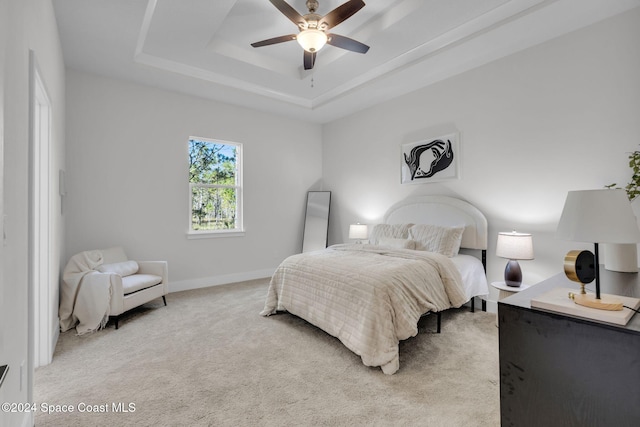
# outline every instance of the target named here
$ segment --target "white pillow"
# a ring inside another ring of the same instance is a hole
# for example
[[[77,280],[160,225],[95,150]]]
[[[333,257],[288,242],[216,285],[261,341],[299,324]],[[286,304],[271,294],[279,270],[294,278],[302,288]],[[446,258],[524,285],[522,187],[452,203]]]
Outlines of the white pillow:
[[[409,230],[409,237],[416,241],[416,249],[426,251],[439,253],[448,257],[453,257],[457,255],[459,251],[463,232],[464,232],[465,226],[451,227],[421,224],[412,226]]]
[[[130,260],[129,261],[107,264],[103,264],[96,269],[99,271],[105,273],[114,273],[124,277],[132,275],[138,272],[139,267],[136,261]]]
[[[375,245],[379,244],[379,240],[384,238],[408,239],[408,230],[414,224],[375,224],[369,236],[369,242]]]
[[[379,239],[379,245],[387,246],[400,249],[415,249],[416,243],[414,240],[405,239],[391,238],[385,238],[387,237]]]

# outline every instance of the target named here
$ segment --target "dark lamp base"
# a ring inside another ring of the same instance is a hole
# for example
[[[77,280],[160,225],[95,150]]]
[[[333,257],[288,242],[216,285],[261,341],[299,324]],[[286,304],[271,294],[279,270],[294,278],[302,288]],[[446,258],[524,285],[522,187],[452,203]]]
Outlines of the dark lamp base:
[[[504,276],[506,285],[512,287],[519,287],[522,282],[522,272],[518,262],[515,260],[509,260],[506,266],[505,270],[505,274]]]

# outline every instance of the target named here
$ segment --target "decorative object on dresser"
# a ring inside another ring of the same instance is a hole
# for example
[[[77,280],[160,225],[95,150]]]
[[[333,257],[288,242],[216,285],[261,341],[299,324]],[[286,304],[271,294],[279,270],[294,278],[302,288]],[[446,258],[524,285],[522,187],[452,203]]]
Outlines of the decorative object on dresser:
[[[573,250],[568,252],[564,260],[564,271],[567,277],[571,280],[580,283],[581,287],[580,294],[586,295],[585,284],[590,283],[595,279],[595,260],[594,255],[589,251]]]
[[[608,243],[603,246],[605,258],[604,263],[604,268],[611,271],[634,273],[638,273],[638,257],[637,244],[618,244]]]
[[[603,248],[605,256],[604,266],[606,270],[621,272],[638,272],[638,251],[637,244],[624,244],[606,243]],[[623,188],[632,206],[634,202],[640,195],[640,151],[636,150],[628,154],[628,164],[631,170],[631,179]],[[620,189],[615,182],[604,187]]]
[[[356,223],[358,224],[351,224],[349,228],[349,239],[356,240],[356,243],[362,243],[362,240],[366,240],[368,237],[368,226],[365,224]]]
[[[499,232],[497,241],[496,256],[509,259],[505,269],[504,277],[506,286],[519,287],[522,282],[522,272],[519,264],[517,260],[530,260],[534,259],[532,235],[528,233],[519,233],[515,231],[510,233],[506,232]]]
[[[573,299],[577,304],[602,310],[613,310],[618,311],[623,309],[622,301],[610,295],[602,296],[600,292],[599,243],[637,243],[640,239],[640,231],[626,194],[622,189],[599,189],[595,190],[569,191],[562,214],[556,232],[556,237],[567,240],[594,243],[595,294],[574,294]]]

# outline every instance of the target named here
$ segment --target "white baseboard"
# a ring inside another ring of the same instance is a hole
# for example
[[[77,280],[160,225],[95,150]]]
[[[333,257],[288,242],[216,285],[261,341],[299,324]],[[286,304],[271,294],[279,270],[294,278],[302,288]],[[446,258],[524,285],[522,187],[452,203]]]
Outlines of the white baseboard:
[[[216,276],[178,281],[170,281],[168,285],[170,293],[182,291],[222,285],[246,281],[271,277],[276,269],[275,267],[270,269]]]
[[[487,299],[486,302],[486,311],[490,313],[497,313],[497,301]]]
[[[53,325],[51,336],[52,337],[50,345],[49,354],[49,363],[51,363],[59,337],[60,333],[60,325],[59,318],[57,318]]]

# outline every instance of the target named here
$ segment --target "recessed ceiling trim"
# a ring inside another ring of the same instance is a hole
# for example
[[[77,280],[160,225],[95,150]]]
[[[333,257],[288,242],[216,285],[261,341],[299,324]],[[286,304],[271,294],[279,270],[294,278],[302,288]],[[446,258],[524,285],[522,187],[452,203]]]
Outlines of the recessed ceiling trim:
[[[326,122],[448,78],[488,62],[640,6],[640,0],[469,0],[391,0],[384,2],[367,1],[368,7],[351,21],[347,36],[368,41],[374,52],[362,60],[337,49],[324,51],[318,69],[313,72],[303,72],[300,66],[288,68],[291,60],[299,65],[295,49],[272,49],[259,56],[249,45],[261,32],[286,33],[290,26],[266,0],[190,0],[183,2],[168,0],[91,0],[53,0],[66,67],[155,85],[179,92],[318,122]],[[290,0],[299,7],[305,0]]]
[[[200,68],[187,65],[183,63],[162,58],[148,54],[140,53],[134,59],[135,62],[141,64],[199,79],[260,95],[308,109],[312,109],[312,102],[303,98],[290,95],[282,92],[269,89],[263,86],[249,83],[232,77],[226,76]]]
[[[505,23],[518,19],[559,0],[512,0],[482,15],[456,27],[416,47],[396,56],[392,59],[346,83],[336,87],[313,99],[313,109],[329,103],[338,98],[368,83],[372,83],[376,80],[415,65],[471,39],[494,29]]]
[[[277,100],[308,109],[312,109],[312,102],[301,97],[296,97],[280,91],[271,90],[263,86],[248,83],[244,81],[196,67],[168,59],[144,53],[144,48],[158,0],[149,0],[147,6],[137,41],[134,57],[134,62],[166,71],[172,72],[222,85],[228,86],[251,93],[268,97]]]
[[[227,86],[247,92],[267,97],[311,110],[330,103],[361,87],[392,73],[399,72],[455,45],[462,40],[467,40],[494,27],[514,14],[518,15],[541,5],[552,3],[558,0],[512,0],[425,43],[398,55],[391,60],[310,100],[281,91],[269,89],[262,85],[246,83],[246,81],[154,55],[144,53],[144,48],[158,0],[149,0],[141,27],[136,48],[134,61],[141,64]],[[381,25],[390,18],[386,15],[392,12],[398,14],[396,9],[377,17],[377,25]],[[402,5],[408,10],[417,7],[415,2],[407,1]]]
[[[291,63],[282,61],[272,56],[266,55],[257,50],[248,52],[240,50],[237,46],[222,40],[213,40],[206,47],[215,53],[229,58],[271,71],[275,72],[281,75],[296,79],[302,80],[304,77],[297,68],[291,66]],[[302,70],[304,68],[298,67]]]
[[[424,7],[424,0],[405,0],[395,4],[390,4],[387,9],[369,22],[367,22],[356,29],[348,36],[361,40],[369,40],[377,34],[381,33],[398,22],[416,12],[422,7]],[[323,63],[330,63],[347,54],[346,51],[339,49],[332,49],[323,53]]]
[[[149,0],[145,12],[143,20],[136,45],[134,56],[135,58],[142,54],[144,45],[146,41],[151,23],[157,4],[157,0]]]
[[[229,86],[239,90],[267,97],[311,110],[330,103],[361,87],[392,73],[399,72],[403,69],[414,65],[427,59],[436,54],[454,46],[462,40],[466,40],[491,29],[514,14],[521,14],[541,5],[552,3],[558,0],[512,0],[433,39],[395,57],[391,60],[310,100],[281,91],[269,89],[262,85],[250,84],[245,81],[186,64],[143,52],[146,41],[158,0],[149,0],[142,25],[140,31],[134,60],[138,63],[149,66],[218,84]],[[388,18],[385,13],[377,19],[381,23]],[[410,2],[406,2],[404,6],[411,5],[416,6]]]

